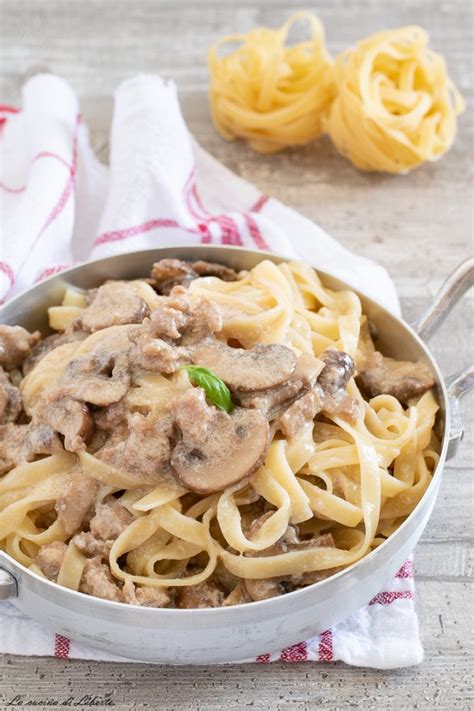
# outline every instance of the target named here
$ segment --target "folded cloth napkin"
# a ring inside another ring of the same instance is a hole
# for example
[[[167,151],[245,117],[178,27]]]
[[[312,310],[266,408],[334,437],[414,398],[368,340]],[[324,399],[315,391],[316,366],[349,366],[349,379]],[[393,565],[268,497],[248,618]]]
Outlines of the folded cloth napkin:
[[[98,161],[89,144],[88,131],[81,119],[77,97],[63,80],[50,75],[37,75],[24,86],[22,110],[0,105],[0,176],[1,214],[0,297],[5,300],[27,287],[77,262],[135,250],[183,244],[223,244],[270,250],[291,258],[301,258],[338,277],[398,314],[399,305],[393,284],[384,268],[346,250],[314,223],[266,195],[225,168],[202,149],[189,134],[180,112],[175,85],[156,76],[139,76],[120,85],[115,97],[109,169]],[[390,669],[419,663],[423,659],[414,604],[412,564],[409,560],[381,593],[350,619],[314,638],[275,653],[261,655],[256,662],[340,660],[355,665]],[[54,634],[25,617],[9,603],[0,604],[0,652],[104,660],[115,659]]]

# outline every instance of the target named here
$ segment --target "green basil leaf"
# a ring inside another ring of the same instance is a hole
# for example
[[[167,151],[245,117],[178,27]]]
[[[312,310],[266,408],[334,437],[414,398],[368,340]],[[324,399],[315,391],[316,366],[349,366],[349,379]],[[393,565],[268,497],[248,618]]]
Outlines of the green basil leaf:
[[[217,376],[208,369],[197,365],[187,365],[182,367],[187,373],[192,383],[200,387],[204,390],[209,401],[221,409],[229,413],[233,410],[233,405],[230,391],[226,384]]]

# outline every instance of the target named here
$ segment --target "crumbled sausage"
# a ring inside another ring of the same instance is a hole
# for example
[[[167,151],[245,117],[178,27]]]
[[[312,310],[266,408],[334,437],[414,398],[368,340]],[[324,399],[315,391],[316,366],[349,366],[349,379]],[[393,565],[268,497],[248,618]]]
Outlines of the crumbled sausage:
[[[161,260],[153,265],[151,275],[155,287],[160,294],[166,295],[170,294],[173,288],[178,285],[187,288],[191,282],[198,277],[198,274],[189,263],[177,259],[167,258]]]
[[[214,581],[208,579],[202,583],[188,586],[184,586],[177,589],[176,597],[177,607],[189,609],[217,607],[222,606],[225,598],[225,594],[217,585]]]
[[[55,507],[58,515],[58,520],[67,534],[72,535],[80,528],[87,513],[94,501],[98,490],[98,485],[97,481],[87,476],[80,471],[75,471],[71,476],[64,494],[57,499]]]
[[[246,589],[245,585],[243,581],[239,581],[235,586],[233,590],[226,596],[222,604],[224,607],[228,606],[232,606],[245,603],[252,602],[252,599],[249,595]]]
[[[405,404],[412,398],[420,396],[435,385],[434,377],[427,366],[420,362],[399,361],[383,356],[380,352],[375,352],[367,358],[363,370],[359,373],[358,381],[369,398],[382,394],[392,395]]]
[[[97,504],[94,517],[90,520],[90,532],[96,538],[106,541],[115,540],[130,524],[133,520],[133,516],[115,497],[109,496],[101,503]]]
[[[165,607],[169,606],[171,599],[168,593],[164,588],[147,586],[139,587],[135,586],[130,580],[125,580],[122,590],[125,597],[125,601],[129,604],[147,607]]]
[[[36,555],[35,562],[44,574],[49,580],[56,581],[67,550],[67,545],[60,541],[55,541],[55,542],[42,546]]]
[[[309,392],[304,395],[293,403],[283,414],[279,420],[281,430],[286,438],[292,438],[296,436],[299,431],[303,428],[305,424],[312,421],[318,412],[318,406],[314,392]]]
[[[83,532],[85,531],[78,533],[73,537],[72,541],[78,550],[82,552],[87,557],[99,557],[103,560],[108,560],[113,541],[111,540],[108,541],[96,538],[91,532]]]
[[[93,596],[112,601],[123,602],[124,596],[122,591],[113,579],[108,565],[102,562],[100,557],[87,559],[84,568],[79,589],[82,592]]]
[[[135,344],[131,356],[132,363],[137,367],[154,372],[172,373],[182,364],[191,362],[189,347],[222,329],[222,317],[218,306],[207,299],[200,299],[195,302],[191,301],[185,289],[181,287],[175,287],[169,297],[164,298],[161,304],[141,326],[129,328],[129,338]]]
[[[0,327],[0,366],[8,370],[21,366],[23,362],[31,352],[31,348],[40,340],[41,335],[38,331],[32,334],[25,329],[19,326],[2,325]]]
[[[160,338],[154,338],[146,331],[138,330],[131,331],[130,338],[136,344],[136,348],[132,353],[132,361],[137,367],[151,372],[164,373],[172,373],[176,371],[180,365],[190,362],[189,352],[185,348],[173,345]]]
[[[96,452],[96,456],[112,466],[123,469],[143,483],[155,483],[169,470],[170,454],[170,438],[173,432],[173,426],[171,418],[165,417],[155,422],[151,419],[139,413],[135,413],[130,417],[127,432],[118,439],[112,438],[110,442],[106,442],[104,446]]]
[[[254,601],[272,598],[280,595],[296,587],[306,586],[319,581],[337,572],[340,568],[303,574],[299,576],[282,576],[264,579],[245,579],[244,583],[247,593]],[[249,552],[244,555],[251,557],[263,557],[281,554],[291,551],[308,549],[318,547],[334,547],[334,541],[331,534],[327,534],[308,540],[300,541],[297,527],[289,525],[284,535],[274,544],[268,548],[257,552]],[[250,536],[256,533],[273,512],[268,512],[254,522],[250,530]]]

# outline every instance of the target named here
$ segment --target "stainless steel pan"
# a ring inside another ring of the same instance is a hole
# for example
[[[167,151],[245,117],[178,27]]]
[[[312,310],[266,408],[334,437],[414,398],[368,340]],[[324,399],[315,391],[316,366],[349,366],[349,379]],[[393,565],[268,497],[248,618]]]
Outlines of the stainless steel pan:
[[[412,552],[430,517],[439,487],[445,460],[453,456],[463,431],[457,404],[461,395],[474,386],[474,371],[472,366],[445,379],[423,340],[430,337],[456,302],[474,281],[474,260],[467,260],[455,271],[443,286],[430,308],[412,328],[360,293],[364,311],[376,325],[380,335],[380,350],[396,358],[424,361],[436,376],[440,406],[439,427],[442,434],[442,446],[440,460],[428,490],[411,515],[389,539],[360,561],[324,581],[274,599],[226,608],[187,610],[140,608],[94,598],[56,585],[31,572],[0,550],[0,599],[8,599],[26,614],[61,634],[112,654],[159,663],[202,664],[243,659],[296,643],[341,621],[366,603],[380,590]],[[229,247],[194,246],[158,249],[126,254],[84,264],[45,281],[17,297],[4,307],[1,321],[47,332],[46,308],[60,302],[67,284],[89,289],[110,278],[130,279],[146,275],[153,261],[172,256],[184,259],[218,261],[238,269],[250,269],[265,257],[276,263],[284,261],[275,255]],[[319,272],[325,285],[336,290],[351,288],[330,275]]]

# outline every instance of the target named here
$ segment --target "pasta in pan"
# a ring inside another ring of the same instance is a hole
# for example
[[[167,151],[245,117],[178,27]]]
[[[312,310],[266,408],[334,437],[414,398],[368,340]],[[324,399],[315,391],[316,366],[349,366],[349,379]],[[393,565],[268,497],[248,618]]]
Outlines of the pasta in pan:
[[[149,281],[109,282],[87,294],[67,290],[62,305],[50,308],[50,321],[62,331],[43,340],[19,327],[0,326],[4,372],[2,384],[8,400],[1,429],[0,546],[20,563],[65,587],[115,601],[148,606],[200,607],[230,605],[265,599],[317,582],[360,559],[387,538],[413,510],[427,488],[438,459],[439,443],[433,429],[438,407],[431,373],[420,363],[393,361],[378,352],[356,293],[327,290],[312,269],[302,264],[262,262],[249,272],[237,274],[220,265],[163,260],[154,265]]]

